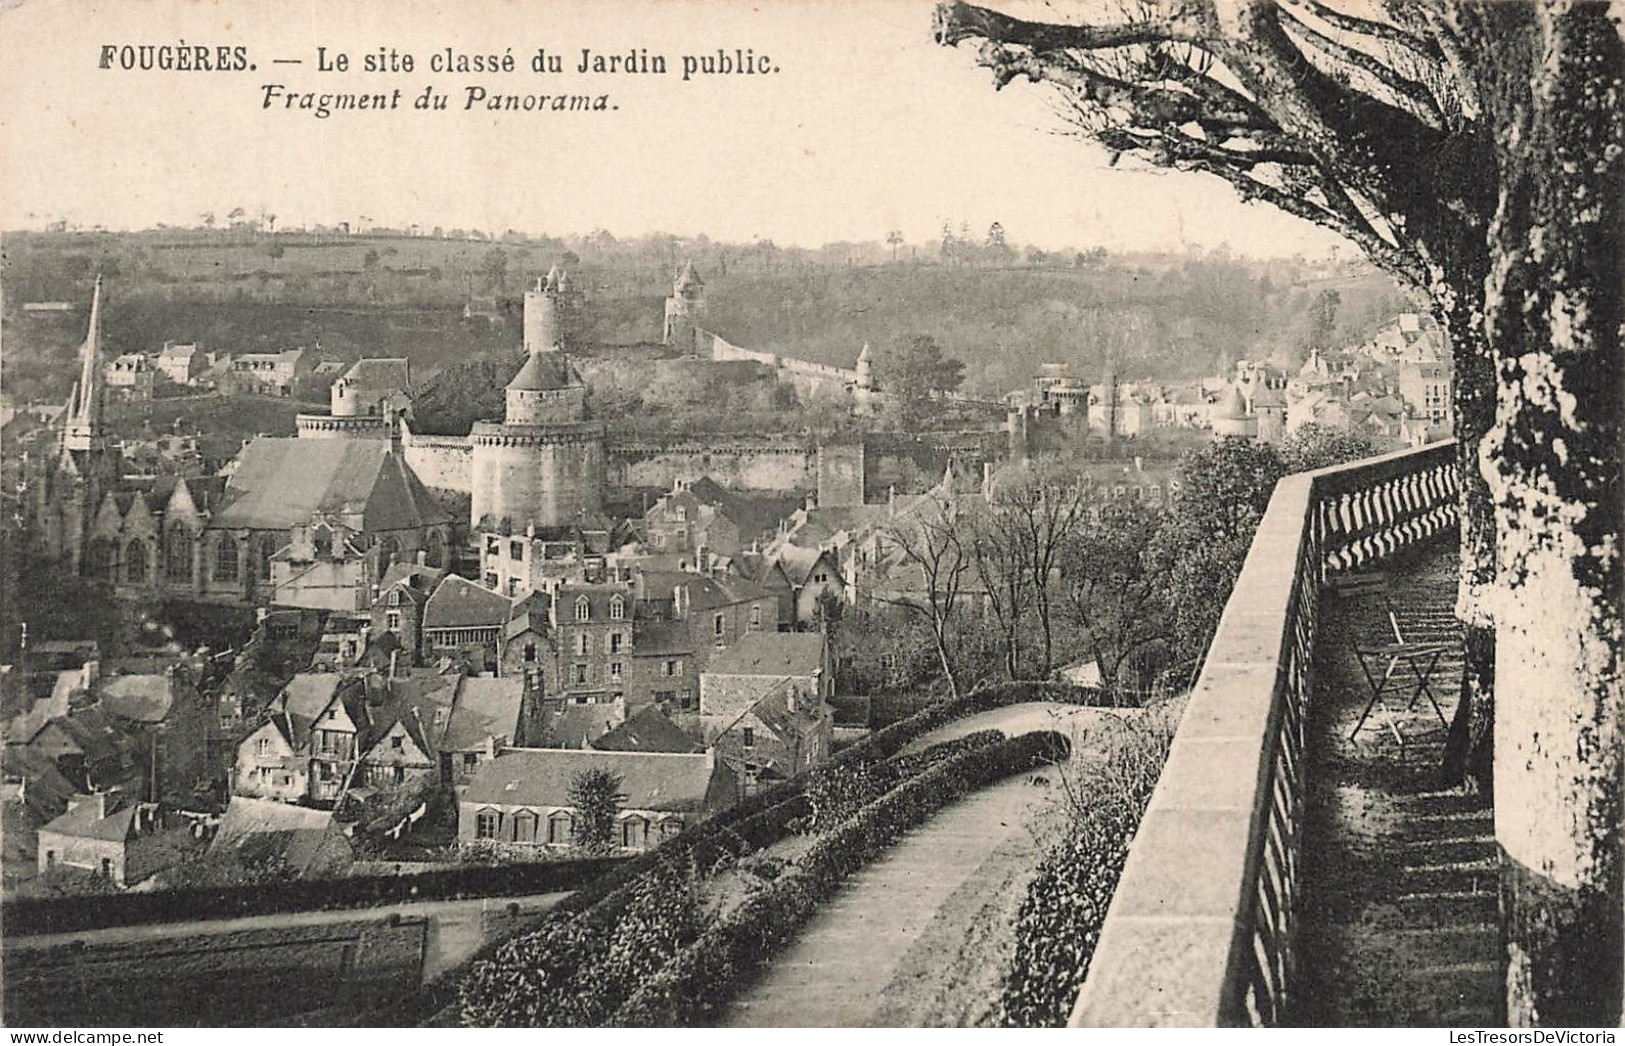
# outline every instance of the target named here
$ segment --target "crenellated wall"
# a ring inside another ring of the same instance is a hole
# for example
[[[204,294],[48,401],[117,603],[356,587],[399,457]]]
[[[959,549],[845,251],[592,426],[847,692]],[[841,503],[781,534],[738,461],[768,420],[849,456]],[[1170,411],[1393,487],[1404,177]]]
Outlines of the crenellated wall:
[[[816,451],[812,446],[763,440],[737,440],[724,443],[645,441],[615,441],[607,446],[607,482],[614,487],[670,489],[675,479],[696,480],[706,475],[729,489],[768,491],[804,491],[816,488]]]
[[[406,462],[425,485],[432,490],[451,491],[464,494],[472,494],[471,446],[469,437],[414,434],[403,426],[403,451]]]

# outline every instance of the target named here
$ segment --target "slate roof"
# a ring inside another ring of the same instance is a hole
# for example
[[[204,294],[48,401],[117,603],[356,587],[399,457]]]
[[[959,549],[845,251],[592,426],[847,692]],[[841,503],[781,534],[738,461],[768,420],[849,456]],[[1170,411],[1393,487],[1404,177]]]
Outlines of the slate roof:
[[[703,751],[703,747],[689,737],[656,706],[650,705],[592,742],[592,747],[602,751],[689,753]]]
[[[443,751],[467,751],[483,746],[488,738],[495,736],[513,739],[517,729],[523,698],[523,680],[516,677],[485,678],[481,677],[465,677],[460,682],[450,716],[439,743]]]
[[[245,859],[279,857],[298,874],[311,875],[348,863],[352,855],[348,841],[333,826],[331,812],[284,803],[233,795],[221,819],[217,832],[209,848],[210,855],[236,852]]]
[[[364,389],[377,390],[407,390],[410,386],[409,360],[405,358],[390,358],[375,357],[359,359],[348,369],[340,380]]]
[[[346,677],[335,673],[298,673],[291,678],[283,689],[276,706],[288,719],[288,739],[296,751],[303,749],[316,719],[332,700],[341,685],[346,682]]]
[[[713,655],[706,669],[706,674],[756,675],[777,677],[792,676],[812,676],[820,671],[823,664],[824,636],[820,633],[794,633],[759,632],[746,634],[729,647]]]
[[[693,811],[703,809],[715,769],[708,755],[640,752],[608,752],[595,750],[517,749],[505,752],[482,766],[471,780],[461,798],[462,804],[549,807],[568,807],[571,782],[577,774],[590,768],[603,768],[622,776],[623,809],[666,811]]]
[[[691,630],[685,623],[639,620],[635,626],[633,649],[635,656],[649,656],[669,654],[692,654],[695,648]]]
[[[137,804],[127,802],[120,804],[117,796],[109,796],[109,805],[115,807],[104,815],[94,800],[79,803],[42,827],[41,831],[89,839],[122,842],[129,837],[137,809]]]
[[[160,723],[167,717],[174,702],[173,680],[165,675],[142,674],[101,677],[96,686],[102,707],[111,714],[120,718],[141,723]]]
[[[565,355],[559,352],[534,352],[529,354],[524,364],[507,385],[509,390],[532,391],[554,390],[582,386],[583,382]]]
[[[613,717],[622,713],[615,705],[565,703],[551,706],[547,711],[543,743],[549,748],[580,750],[591,746],[614,729]]]
[[[227,481],[224,502],[210,524],[216,528],[283,529],[309,522],[314,515],[359,516],[362,528],[373,531],[407,529],[448,522],[451,518],[437,505],[415,475],[391,449],[391,443],[381,440],[318,440],[260,436],[243,449],[238,466]]]
[[[436,588],[426,604],[423,625],[427,629],[493,627],[500,628],[508,622],[511,606],[510,599],[458,575],[448,575]]]

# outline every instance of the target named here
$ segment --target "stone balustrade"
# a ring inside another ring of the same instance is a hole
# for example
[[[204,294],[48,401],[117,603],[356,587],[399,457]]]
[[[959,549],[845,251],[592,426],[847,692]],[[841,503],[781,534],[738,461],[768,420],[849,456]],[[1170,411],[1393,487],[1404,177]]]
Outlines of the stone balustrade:
[[[1394,552],[1457,525],[1456,444],[1451,441],[1285,478],[1277,484],[1188,702],[1168,760],[1131,848],[1071,1019],[1072,1026],[1236,1026],[1280,1024],[1294,986],[1294,918],[1299,880],[1304,754],[1320,587],[1329,577],[1367,567]]]

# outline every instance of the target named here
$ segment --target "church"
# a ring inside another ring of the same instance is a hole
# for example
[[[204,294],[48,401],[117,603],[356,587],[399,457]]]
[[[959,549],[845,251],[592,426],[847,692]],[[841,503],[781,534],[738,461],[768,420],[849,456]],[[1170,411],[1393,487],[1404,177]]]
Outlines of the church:
[[[251,441],[223,475],[123,482],[119,446],[105,420],[102,280],[97,278],[78,379],[65,410],[60,446],[33,475],[34,515],[45,555],[66,561],[80,574],[106,583],[123,598],[169,598],[245,606],[284,605],[340,610],[362,610],[371,585],[396,560],[444,561],[455,536],[452,519],[414,475],[398,447],[386,439],[357,440],[262,437]]]

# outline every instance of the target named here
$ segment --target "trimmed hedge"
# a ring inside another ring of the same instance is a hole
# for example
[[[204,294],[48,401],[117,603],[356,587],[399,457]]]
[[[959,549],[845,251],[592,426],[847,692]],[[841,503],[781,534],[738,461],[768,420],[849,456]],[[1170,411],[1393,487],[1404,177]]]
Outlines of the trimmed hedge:
[[[661,877],[677,863],[686,861],[702,878],[723,859],[736,858],[786,837],[809,812],[808,797],[800,794],[725,828],[721,833],[696,833],[687,848],[674,848],[670,843],[647,855],[657,860],[652,868],[606,894],[574,918],[549,918],[537,927],[501,942],[486,956],[477,957],[458,984],[455,1008],[460,1012],[459,1024],[483,1026],[522,1024],[537,1026],[577,1026],[601,1022],[611,1009],[596,1012],[580,998],[582,983],[597,984],[593,974],[624,929],[623,922],[645,894],[647,882]],[[997,731],[985,731],[878,764],[878,779],[897,780],[972,748],[1004,740]]]
[[[1087,770],[1075,789],[1089,801],[1073,807],[1070,834],[1044,854],[1015,918],[1015,950],[1004,980],[1001,1002],[1003,1024],[1016,1027],[1059,1027],[1065,1024],[1087,974],[1100,932],[1140,821],[1157,782],[1172,736],[1172,727],[1163,733],[1144,721],[1127,727],[1127,733],[1115,740],[1105,763]]]
[[[614,1015],[611,1024],[654,1028],[710,1024],[763,964],[794,938],[795,934],[851,873],[868,864],[897,838],[961,796],[1001,778],[1068,757],[1069,742],[1063,734],[1046,731],[964,751],[896,787],[820,839],[782,876],[711,928],[640,987]]]
[[[583,884],[522,935],[551,932],[562,922],[584,920],[583,933],[612,933],[638,879],[664,861],[691,862],[704,872],[726,857],[736,857],[778,841],[789,832],[793,823],[811,813],[805,793],[811,775],[803,774],[751,796],[643,854],[623,861],[598,879]],[[818,770],[878,763],[887,759],[927,732],[974,713],[1040,700],[1087,706],[1100,704],[1100,690],[1050,682],[1031,681],[981,686],[955,700],[943,700],[873,733],[830,757]],[[507,939],[483,946],[467,964],[445,972],[413,996],[389,1008],[365,1015],[371,1027],[454,1023],[445,1010],[457,1003],[461,984],[479,962],[494,960]]]
[[[607,877],[629,860],[623,856],[491,866],[473,866],[411,874],[315,879],[214,888],[191,888],[138,893],[11,900],[0,906],[0,917],[7,935],[34,935],[196,919],[220,919],[332,909],[348,909],[404,903],[486,897],[519,896],[577,890]]]

